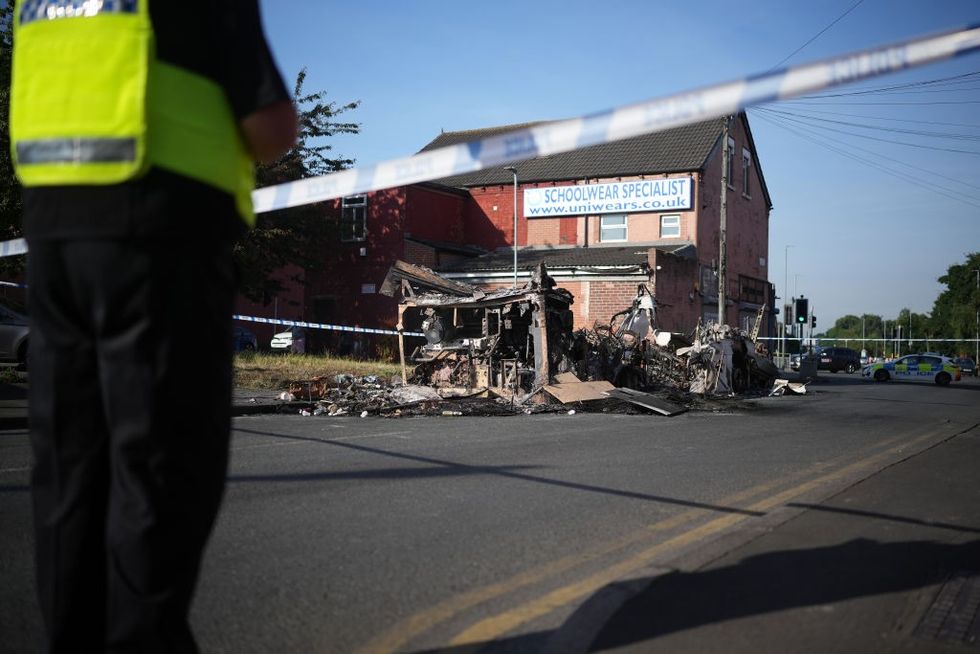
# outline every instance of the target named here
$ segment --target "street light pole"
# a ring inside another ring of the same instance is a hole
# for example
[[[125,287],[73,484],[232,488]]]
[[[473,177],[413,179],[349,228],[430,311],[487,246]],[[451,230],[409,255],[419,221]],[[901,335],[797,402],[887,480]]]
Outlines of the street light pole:
[[[795,246],[791,245],[785,245],[784,250],[784,285],[783,289],[784,303],[783,325],[781,345],[781,352],[783,359],[783,368],[785,368],[786,356],[786,338],[787,316],[788,314],[785,310],[788,305],[785,302],[785,296],[788,291],[788,249]]]
[[[513,174],[513,273],[514,287],[517,288],[518,260],[518,208],[517,204],[518,192],[518,180],[516,167],[508,166],[503,168]]]

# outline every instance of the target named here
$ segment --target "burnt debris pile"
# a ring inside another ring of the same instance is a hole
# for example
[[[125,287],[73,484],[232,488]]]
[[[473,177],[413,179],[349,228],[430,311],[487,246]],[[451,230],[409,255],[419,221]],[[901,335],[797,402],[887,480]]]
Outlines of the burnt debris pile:
[[[493,415],[565,410],[570,404],[588,410],[648,410],[670,416],[690,408],[714,408],[713,399],[767,394],[778,373],[765,348],[756,342],[764,308],[760,308],[752,332],[714,323],[699,324],[691,335],[658,330],[656,298],[645,283],[638,286],[632,305],[590,329],[573,330],[572,293],[557,287],[542,263],[525,287],[489,291],[441,277],[427,268],[396,261],[380,290],[387,295],[402,294],[397,315],[402,376],[393,380],[341,375],[331,384],[323,378],[295,384],[289,391],[298,400],[317,404],[310,410],[318,415]]]

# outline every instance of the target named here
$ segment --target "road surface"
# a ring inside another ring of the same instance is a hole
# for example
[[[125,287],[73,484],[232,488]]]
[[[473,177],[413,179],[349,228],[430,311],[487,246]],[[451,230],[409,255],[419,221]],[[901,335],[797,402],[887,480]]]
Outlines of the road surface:
[[[977,470],[980,448],[961,446],[980,441],[980,384],[973,381],[942,388],[927,384],[874,384],[844,373],[823,376],[805,397],[764,398],[711,411],[670,417],[582,413],[506,417],[338,418],[266,415],[235,419],[231,472],[224,506],[207,554],[191,619],[203,652],[314,652],[447,651],[533,652],[586,651],[590,645],[651,651],[669,637],[675,650],[725,651],[742,636],[737,613],[717,611],[695,621],[690,611],[652,629],[642,614],[646,602],[658,607],[713,577],[674,577],[668,593],[663,574],[729,569],[750,554],[852,544],[865,530],[898,524],[928,532],[930,542],[975,548],[980,528],[980,475],[957,475],[946,488],[943,475],[923,474],[937,466]],[[38,620],[32,594],[28,481],[29,449],[24,431],[0,432],[0,573],[0,630],[11,652],[36,651]],[[932,647],[931,641],[909,635],[927,614],[944,569],[902,587],[916,596],[899,605],[910,640],[885,640],[885,647]],[[781,610],[802,606],[804,612],[770,634],[794,642],[793,630],[838,596],[782,597],[768,589],[771,602],[752,614],[779,615]],[[854,509],[838,502],[890,472],[909,471],[890,486],[894,506]],[[865,642],[871,619],[847,621],[839,642]],[[925,495],[941,498],[915,517],[897,505]],[[751,576],[768,575],[767,568],[748,566],[730,582],[748,589]],[[785,651],[783,644],[749,638],[746,651]],[[872,583],[848,595],[878,597],[880,588]],[[939,452],[955,453],[943,463],[928,458]],[[870,567],[879,549],[861,552]],[[784,565],[811,565],[805,557]]]

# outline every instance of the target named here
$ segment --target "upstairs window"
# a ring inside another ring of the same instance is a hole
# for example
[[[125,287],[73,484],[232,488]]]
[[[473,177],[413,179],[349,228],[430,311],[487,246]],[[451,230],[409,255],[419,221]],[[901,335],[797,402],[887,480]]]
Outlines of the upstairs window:
[[[365,241],[366,235],[367,197],[364,195],[342,198],[342,210],[340,226],[341,241],[348,242]]]
[[[660,238],[673,238],[680,237],[680,215],[663,215],[660,219]]]
[[[742,194],[747,197],[751,196],[750,180],[751,162],[751,155],[748,150],[743,148],[742,153]]]
[[[626,215],[608,215],[601,217],[600,224],[600,242],[625,242],[627,239],[627,219]]]

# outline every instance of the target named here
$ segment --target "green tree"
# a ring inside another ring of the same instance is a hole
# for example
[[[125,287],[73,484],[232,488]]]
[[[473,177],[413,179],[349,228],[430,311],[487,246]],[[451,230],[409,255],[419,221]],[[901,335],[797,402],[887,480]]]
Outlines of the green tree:
[[[13,2],[0,2],[0,241],[18,238],[21,234],[22,203],[20,186],[15,177],[10,152],[9,129],[9,100],[11,73],[12,28]],[[0,258],[0,274],[9,275],[22,271],[26,258],[19,256]]]
[[[931,316],[930,328],[935,337],[965,339],[976,339],[976,317],[980,307],[980,290],[977,286],[977,270],[980,270],[980,251],[967,254],[965,263],[951,265],[945,274],[937,280],[946,287],[935,300]],[[973,348],[956,343],[945,350],[949,352],[963,351],[968,353]]]
[[[291,263],[305,270],[322,269],[325,259],[324,254],[337,239],[337,219],[330,220],[328,202],[259,214],[256,226],[236,246],[236,256],[242,276],[242,292],[253,301],[268,303],[281,289],[282,283],[271,275]],[[339,121],[339,116],[358,107],[359,100],[341,105],[326,100],[326,92],[305,93],[303,87],[306,77],[306,68],[298,73],[294,89],[294,98],[299,116],[300,131],[297,144],[279,160],[257,168],[257,187],[264,187],[326,174],[348,168],[354,163],[353,159],[334,155],[330,144],[322,140],[338,134],[357,134],[360,129],[359,123]]]

